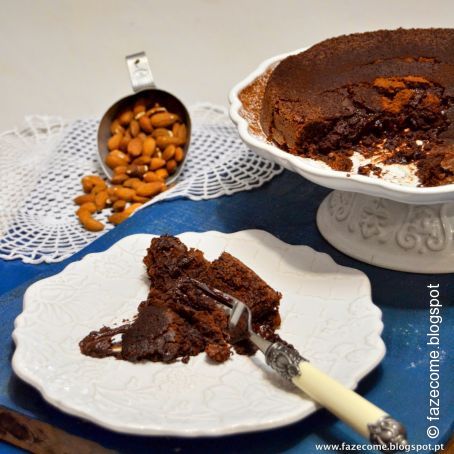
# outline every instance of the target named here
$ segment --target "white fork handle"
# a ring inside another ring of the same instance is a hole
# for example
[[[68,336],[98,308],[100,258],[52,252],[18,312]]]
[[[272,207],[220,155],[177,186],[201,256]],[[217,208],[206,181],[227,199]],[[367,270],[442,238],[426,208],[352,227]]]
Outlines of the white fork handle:
[[[363,436],[368,439],[370,438],[370,425],[375,423],[388,415],[387,413],[355,392],[347,388],[315,367],[310,363],[306,361],[301,361],[298,366],[300,374],[296,376],[292,379],[293,383],[312,399],[327,409]]]
[[[405,428],[384,411],[355,392],[349,389],[317,368],[300,356],[296,349],[282,342],[275,342],[267,348],[265,353],[266,361],[269,365],[284,377],[290,380],[316,402],[328,410],[374,444],[386,445],[388,447],[407,444]]]

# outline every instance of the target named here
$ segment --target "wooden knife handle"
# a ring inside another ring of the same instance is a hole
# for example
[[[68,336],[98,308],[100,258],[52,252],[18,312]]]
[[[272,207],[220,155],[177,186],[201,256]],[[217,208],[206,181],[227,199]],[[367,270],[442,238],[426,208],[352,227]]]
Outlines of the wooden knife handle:
[[[30,418],[24,415],[0,405],[0,439],[15,446],[36,454],[105,454],[115,452],[106,449],[96,443],[70,434],[53,426],[35,419]]]

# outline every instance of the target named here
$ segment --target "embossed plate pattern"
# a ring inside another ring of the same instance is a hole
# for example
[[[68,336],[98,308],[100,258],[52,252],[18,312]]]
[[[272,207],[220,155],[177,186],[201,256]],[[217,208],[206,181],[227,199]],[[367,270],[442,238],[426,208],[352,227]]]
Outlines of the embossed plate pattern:
[[[285,425],[303,418],[317,409],[316,405],[265,365],[263,357],[259,354],[252,358],[236,355],[222,365],[209,364],[204,354],[191,358],[188,364],[176,363],[169,365],[154,363],[133,364],[111,358],[97,359],[82,356],[77,343],[90,331],[105,325],[110,326],[134,315],[139,302],[147,296],[148,284],[142,259],[153,235],[142,234],[123,238],[105,252],[87,255],[80,261],[70,264],[59,274],[42,280],[30,286],[24,297],[24,311],[16,320],[13,337],[17,346],[13,358],[13,368],[17,375],[38,389],[47,401],[64,411],[79,416],[115,431],[146,435],[211,436],[267,429]],[[381,312],[371,301],[370,285],[366,276],[359,271],[337,265],[328,255],[317,252],[308,247],[289,245],[263,231],[250,230],[229,234],[214,232],[180,234],[180,239],[189,246],[201,249],[211,261],[226,249],[253,269],[273,287],[283,293],[281,308],[282,321],[281,336],[296,346],[305,357],[351,388],[381,361],[385,350],[380,334],[382,330]]]

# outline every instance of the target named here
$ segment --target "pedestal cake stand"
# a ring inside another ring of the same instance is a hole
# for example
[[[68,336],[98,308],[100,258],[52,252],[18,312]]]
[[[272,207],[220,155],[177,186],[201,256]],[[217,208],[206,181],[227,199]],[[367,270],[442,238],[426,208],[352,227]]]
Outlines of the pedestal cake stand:
[[[230,93],[230,116],[237,125],[240,137],[252,149],[262,156],[271,160],[319,185],[334,189],[321,204],[317,213],[317,224],[321,233],[328,242],[344,253],[359,260],[382,267],[396,270],[420,273],[454,273],[454,184],[430,188],[423,188],[372,177],[337,171],[320,162],[292,155],[285,152],[266,140],[264,136],[251,132],[250,125],[239,97],[241,90],[250,84],[285,57],[305,50],[299,49],[295,51],[268,59],[246,78],[235,86]]]

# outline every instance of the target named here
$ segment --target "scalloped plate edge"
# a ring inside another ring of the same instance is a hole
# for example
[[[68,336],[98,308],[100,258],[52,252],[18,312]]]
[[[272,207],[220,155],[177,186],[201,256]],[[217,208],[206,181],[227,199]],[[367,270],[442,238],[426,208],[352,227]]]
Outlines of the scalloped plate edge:
[[[231,425],[225,428],[208,430],[204,429],[197,429],[177,430],[139,426],[131,427],[93,417],[89,412],[69,406],[53,393],[47,391],[43,385],[21,361],[22,349],[20,345],[20,327],[22,316],[30,304],[27,295],[31,288],[46,280],[55,278],[66,270],[92,259],[100,254],[105,254],[125,241],[134,237],[147,237],[151,239],[160,235],[146,234],[135,234],[124,237],[103,251],[88,254],[79,260],[69,264],[60,272],[33,283],[26,291],[24,295],[23,311],[15,320],[12,336],[16,346],[12,360],[12,368],[18,377],[38,390],[46,401],[68,414],[79,417],[115,432],[137,435],[186,437],[190,438],[204,436],[211,437],[254,432],[282,427],[302,420],[319,409],[318,405],[314,403],[305,411],[279,420],[256,424]],[[375,355],[369,358],[369,362],[359,369],[350,382],[345,385],[351,389],[355,389],[360,381],[376,367],[380,364],[386,353],[386,348],[381,335],[383,330],[382,311],[372,302],[370,281],[362,271],[355,269],[358,274],[362,276],[367,284],[367,295],[371,305],[377,313],[377,321],[370,335],[374,337]],[[174,236],[214,234],[229,236],[235,236],[247,234],[271,238],[279,244],[307,248],[327,258],[341,268],[350,269],[354,268],[338,265],[328,254],[319,252],[308,246],[291,244],[283,241],[271,234],[262,230],[254,229],[250,229],[230,233],[226,233],[214,230],[203,232],[184,232]]]

